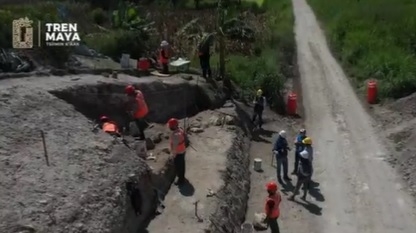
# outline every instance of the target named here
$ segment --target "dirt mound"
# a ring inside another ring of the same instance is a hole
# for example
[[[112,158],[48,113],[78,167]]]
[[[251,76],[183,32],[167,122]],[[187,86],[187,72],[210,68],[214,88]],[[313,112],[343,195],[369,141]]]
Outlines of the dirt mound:
[[[388,107],[394,110],[403,114],[406,114],[411,116],[416,117],[416,93],[413,94],[408,96],[397,100],[392,103],[388,104]]]
[[[93,126],[90,119],[105,113],[118,119],[123,119],[117,113],[122,94],[122,87],[128,83],[137,83],[148,97],[149,108],[156,109],[150,115],[149,121],[162,121],[170,116],[164,114],[179,114],[172,105],[184,103],[179,94],[185,92],[179,90],[169,93],[170,88],[182,88],[191,92],[186,98],[191,98],[188,104],[183,104],[190,113],[195,106],[201,109],[209,106],[198,104],[197,99],[212,99],[212,103],[221,101],[220,93],[201,94],[191,89],[197,87],[194,81],[188,83],[179,77],[172,77],[165,81],[152,77],[138,79],[130,76],[121,76],[118,81],[97,76],[85,75],[73,77],[46,77],[28,78],[1,81],[0,92],[0,103],[2,110],[0,114],[0,129],[3,133],[0,139],[0,188],[0,232],[14,233],[25,231],[66,233],[85,232],[98,232],[121,233],[134,232],[154,211],[159,194],[168,189],[173,176],[170,165],[155,174],[145,162],[123,145],[116,142],[108,135],[100,132],[96,134],[90,131]],[[46,142],[50,163],[50,167],[45,164],[40,129],[46,133]],[[199,87],[204,90],[209,89],[202,83]],[[152,96],[153,91],[159,94]],[[132,203],[136,203],[134,211]],[[67,101],[60,100],[57,96]]]

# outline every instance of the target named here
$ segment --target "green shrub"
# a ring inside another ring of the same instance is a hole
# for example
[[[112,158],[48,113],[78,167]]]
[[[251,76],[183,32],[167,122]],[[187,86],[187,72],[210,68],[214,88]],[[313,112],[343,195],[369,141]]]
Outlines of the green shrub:
[[[102,25],[108,20],[108,15],[104,10],[100,8],[95,8],[91,13],[92,20],[95,24]]]
[[[311,5],[317,14],[318,18],[324,23],[331,46],[346,70],[358,85],[362,86],[365,80],[372,78],[379,80],[380,90],[383,97],[399,98],[410,94],[416,91],[416,2],[407,0],[364,0],[358,1],[336,0],[309,0]]]
[[[149,39],[146,34],[135,31],[128,31],[120,30],[118,31],[114,31],[103,33],[89,34],[84,40],[88,46],[96,50],[101,53],[110,57],[117,61],[121,58],[121,54],[125,53],[130,54],[132,58],[139,58],[147,51],[153,49],[149,44]]]
[[[277,1],[269,0],[265,0],[263,7],[266,11],[268,29],[258,36],[255,48],[257,56],[245,57],[237,55],[228,56],[229,60],[226,65],[227,72],[231,77],[233,81],[245,90],[254,93],[256,89],[261,88],[266,95],[270,97],[271,104],[282,110],[282,92],[286,78],[293,77],[292,68],[294,59],[295,49],[293,29],[294,18],[293,17],[291,2],[290,0],[281,0]]]

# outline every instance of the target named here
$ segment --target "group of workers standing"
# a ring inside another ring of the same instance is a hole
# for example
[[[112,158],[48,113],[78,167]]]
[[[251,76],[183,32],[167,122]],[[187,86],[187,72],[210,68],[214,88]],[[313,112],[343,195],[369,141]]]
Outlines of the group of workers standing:
[[[266,221],[272,233],[278,233],[280,232],[277,220],[280,215],[280,211],[279,206],[281,202],[281,196],[278,190],[278,183],[284,185],[284,180],[288,181],[292,180],[289,175],[288,156],[290,149],[287,139],[286,131],[280,131],[276,140],[274,143],[272,151],[276,161],[277,182],[271,182],[267,183],[266,188],[268,194],[265,205]],[[297,176],[297,181],[292,194],[289,199],[294,200],[302,185],[304,190],[302,198],[305,200],[309,189],[313,172],[313,150],[311,137],[308,137],[305,129],[300,129],[294,141],[295,148],[294,155],[295,158],[293,170],[291,174]],[[258,118],[258,123],[254,125],[261,130],[263,123],[263,112],[266,105],[266,98],[261,89],[259,89],[253,102],[254,104],[252,122],[255,123]]]
[[[295,139],[295,156],[294,169],[292,174],[297,176],[297,181],[293,193],[288,200],[294,200],[302,185],[304,190],[302,198],[305,200],[309,189],[313,171],[313,154],[312,139],[306,135],[306,129],[301,129]],[[278,233],[280,232],[277,220],[280,214],[279,205],[281,201],[281,197],[278,188],[277,182],[269,182],[266,186],[266,188],[268,195],[265,206],[266,220],[272,233]],[[286,132],[282,130],[275,142],[273,148],[273,153],[276,159],[277,165],[277,179],[279,184],[284,184],[283,179],[289,181],[293,180],[289,177],[288,170],[288,151],[290,151],[286,137]],[[282,172],[282,166],[283,168],[283,175]]]
[[[145,140],[145,129],[147,124],[144,118],[149,114],[149,109],[144,97],[143,93],[132,85],[125,86],[125,90],[127,106],[126,111],[129,117],[129,123],[134,122],[139,132],[130,135],[140,140]],[[175,118],[168,119],[167,125],[170,131],[170,152],[173,157],[176,173],[178,178],[175,184],[180,185],[184,184],[186,180],[185,177],[185,164],[186,142],[186,135],[184,130],[179,127],[179,121]],[[101,116],[100,119],[102,131],[116,137],[123,137],[117,123],[106,116]],[[131,131],[128,126],[126,131]]]

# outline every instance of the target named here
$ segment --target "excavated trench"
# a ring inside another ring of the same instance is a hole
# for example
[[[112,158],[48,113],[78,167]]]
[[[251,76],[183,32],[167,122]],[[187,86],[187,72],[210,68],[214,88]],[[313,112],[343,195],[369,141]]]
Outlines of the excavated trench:
[[[250,174],[249,170],[250,158],[248,153],[250,142],[247,136],[250,131],[249,120],[237,106],[237,114],[240,119],[237,130],[237,136],[227,154],[227,168],[223,175],[224,186],[218,194],[218,206],[210,218],[209,232],[223,233],[240,232],[240,225],[244,220],[250,188]],[[124,210],[121,215],[114,218],[110,233],[134,233],[141,232],[148,224],[154,216],[158,207],[159,200],[164,198],[174,180],[174,167],[168,160],[164,167],[155,174],[143,159],[135,176],[126,177],[124,189],[126,200],[119,202]],[[171,117],[183,118],[191,116],[205,110],[221,107],[224,103],[224,97],[213,91],[208,85],[197,85],[187,82],[174,83],[168,84],[156,81],[149,83],[135,83],[136,87],[140,88],[146,98],[150,110],[147,121],[154,123],[164,123]],[[93,85],[80,85],[49,92],[55,96],[73,105],[75,109],[90,119],[95,120],[102,115],[108,115],[120,125],[126,125],[129,120],[125,114],[125,97],[123,92],[126,83],[101,83]]]
[[[142,91],[146,99],[149,109],[149,113],[147,118],[147,122],[158,123],[164,123],[171,117],[183,118],[192,116],[201,111],[220,107],[224,102],[224,98],[221,94],[216,93],[207,85],[203,84],[198,85],[186,82],[180,82],[168,84],[158,81],[147,83],[135,83],[134,85]],[[174,171],[172,163],[167,161],[164,167],[156,173],[151,170],[144,160],[140,162],[147,165],[141,165],[135,173],[129,177],[124,181],[127,200],[122,201],[120,204],[125,206],[124,216],[115,218],[111,232],[118,233],[130,233],[137,232],[142,226],[146,226],[154,215],[158,206],[159,199],[162,199],[169,189],[174,178]],[[93,85],[78,85],[63,89],[50,91],[50,93],[63,100],[73,105],[76,111],[80,112],[88,118],[94,121],[102,115],[106,115],[113,119],[121,126],[128,124],[129,119],[125,113],[125,101],[124,88],[127,83],[100,83]]]

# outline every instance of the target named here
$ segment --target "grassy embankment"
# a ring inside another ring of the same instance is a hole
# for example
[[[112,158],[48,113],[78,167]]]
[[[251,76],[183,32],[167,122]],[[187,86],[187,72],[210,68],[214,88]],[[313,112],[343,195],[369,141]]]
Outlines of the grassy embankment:
[[[381,97],[399,98],[410,94],[416,91],[416,2],[409,0],[364,0],[358,1],[336,0],[308,0],[326,30],[328,38],[334,52],[342,63],[347,72],[358,87],[363,87],[365,80],[372,78],[377,79],[379,83]]]

